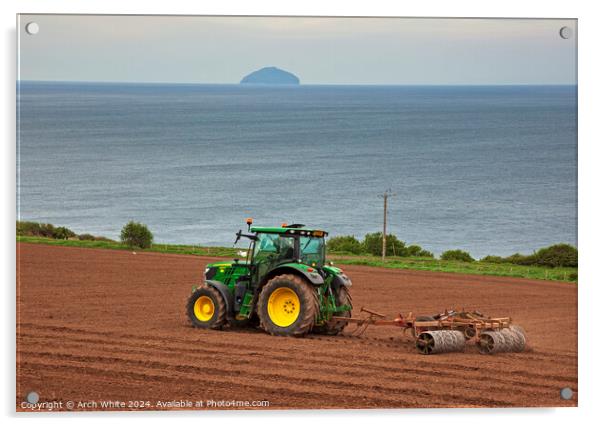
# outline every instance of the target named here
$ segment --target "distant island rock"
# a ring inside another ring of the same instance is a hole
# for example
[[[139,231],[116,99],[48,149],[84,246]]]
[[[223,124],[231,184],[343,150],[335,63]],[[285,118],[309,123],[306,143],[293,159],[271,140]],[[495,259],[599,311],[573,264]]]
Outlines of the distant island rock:
[[[300,81],[298,77],[291,73],[275,67],[264,67],[245,76],[240,82],[240,84],[270,84],[293,85],[299,85]]]

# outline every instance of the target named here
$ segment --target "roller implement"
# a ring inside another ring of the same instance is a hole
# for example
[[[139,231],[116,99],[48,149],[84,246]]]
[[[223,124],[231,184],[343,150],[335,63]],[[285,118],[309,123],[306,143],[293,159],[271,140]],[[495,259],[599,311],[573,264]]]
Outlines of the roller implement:
[[[524,331],[508,318],[490,318],[476,311],[448,311],[430,316],[399,315],[391,320],[381,314],[362,307],[359,318],[352,317],[351,280],[344,272],[325,259],[325,231],[306,227],[300,224],[284,225],[277,227],[252,227],[253,219],[247,219],[247,233],[240,230],[236,233],[235,244],[243,238],[249,241],[248,251],[240,252],[241,258],[228,262],[219,262],[206,265],[204,284],[194,286],[186,307],[188,317],[195,328],[220,329],[227,325],[233,326],[258,325],[272,335],[301,337],[311,332],[332,335],[341,334],[350,323],[356,327],[344,334],[361,335],[369,326],[394,326],[413,333],[417,350],[424,355],[463,351],[467,342],[475,342],[482,354],[523,351],[526,341]]]
[[[450,310],[430,316],[415,316],[411,313],[404,317],[401,313],[391,321],[381,314],[361,307],[360,312],[364,316],[357,318],[345,318],[346,323],[355,324],[355,328],[348,333],[354,336],[362,335],[369,326],[395,326],[401,328],[404,332],[409,330],[415,338],[416,349],[422,354],[426,355],[450,352],[463,352],[467,342],[475,342],[481,354],[491,354],[503,352],[521,352],[525,349],[526,341],[525,332],[521,327],[514,325],[509,317],[497,318],[487,317],[478,311]],[[337,317],[333,316],[332,321],[341,320]]]

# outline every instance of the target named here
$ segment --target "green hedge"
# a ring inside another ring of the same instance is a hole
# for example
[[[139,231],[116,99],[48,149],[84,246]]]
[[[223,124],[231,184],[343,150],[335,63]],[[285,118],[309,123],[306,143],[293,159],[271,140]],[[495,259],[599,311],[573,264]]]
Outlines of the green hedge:
[[[442,253],[441,258],[443,260],[448,260],[468,262],[472,262],[475,260],[468,252],[458,249],[453,250],[448,250]]]
[[[43,237],[57,239],[67,239],[76,237],[76,234],[68,228],[64,227],[56,227],[52,224],[23,221],[17,221],[16,228],[17,235],[22,236],[28,236]]]
[[[359,241],[355,236],[348,235],[332,237],[327,240],[327,248],[329,252],[333,252],[355,254],[368,254],[376,256],[382,256],[382,232],[365,234],[363,241]],[[400,257],[425,257],[434,258],[433,253],[430,252],[417,245],[406,246],[405,242],[401,241],[396,235],[388,234],[386,242],[386,255]]]
[[[578,249],[568,244],[556,244],[551,246],[543,248],[530,255],[525,255],[518,253],[505,257],[495,256],[487,256],[481,259],[482,262],[499,263],[510,263],[518,265],[531,266],[566,267],[578,267]]]
[[[357,240],[354,236],[339,236],[328,239],[326,244],[328,251],[337,252],[344,252],[354,254],[361,254],[363,251],[363,247],[361,242]]]

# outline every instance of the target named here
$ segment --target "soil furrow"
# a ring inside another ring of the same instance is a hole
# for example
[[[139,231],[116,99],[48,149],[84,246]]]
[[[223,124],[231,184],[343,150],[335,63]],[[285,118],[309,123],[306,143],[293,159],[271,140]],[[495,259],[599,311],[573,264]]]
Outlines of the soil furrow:
[[[349,375],[371,377],[376,374],[383,375],[389,380],[397,379],[406,381],[413,376],[431,376],[441,379],[463,379],[466,383],[471,382],[471,387],[486,390],[493,388],[500,389],[504,386],[515,386],[521,384],[525,387],[524,393],[541,392],[552,389],[556,391],[560,385],[569,385],[576,386],[576,380],[567,377],[560,380],[547,377],[538,377],[539,382],[531,381],[524,383],[523,377],[517,377],[514,381],[499,375],[494,375],[485,370],[470,370],[470,374],[429,368],[412,368],[398,365],[392,368],[387,361],[376,364],[372,363],[334,362],[329,357],[311,358],[304,358],[302,363],[299,359],[286,356],[272,356],[270,360],[261,356],[261,364],[269,371],[273,369],[294,369],[311,373],[321,372],[325,374]],[[184,348],[164,347],[146,344],[142,346],[124,342],[116,342],[88,339],[62,338],[58,339],[54,336],[31,336],[38,344],[26,343],[22,345],[24,351],[28,346],[49,348],[54,345],[64,350],[69,347],[84,351],[92,352],[90,345],[96,345],[100,347],[95,350],[104,353],[108,352],[112,354],[121,353],[146,357],[167,357],[171,359],[174,355],[181,359],[203,360],[233,366],[256,363],[259,353],[240,352],[236,354],[225,354],[221,351],[205,348],[196,352],[191,348]],[[80,343],[74,346],[71,342]],[[149,349],[154,350],[149,354]],[[552,383],[556,381],[561,383]]]

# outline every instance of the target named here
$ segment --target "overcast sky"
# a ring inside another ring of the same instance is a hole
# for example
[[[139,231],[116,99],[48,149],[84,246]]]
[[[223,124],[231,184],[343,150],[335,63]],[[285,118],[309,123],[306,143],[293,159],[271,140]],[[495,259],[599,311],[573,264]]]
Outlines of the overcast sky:
[[[576,84],[576,20],[353,18],[289,18],[98,16],[21,15],[19,25],[20,57],[20,80],[212,83],[238,83],[243,76],[265,66],[276,66],[296,74],[303,84]],[[38,35],[28,35],[24,28],[28,22],[39,23]],[[559,29],[568,25],[574,32],[568,40],[559,36]]]

